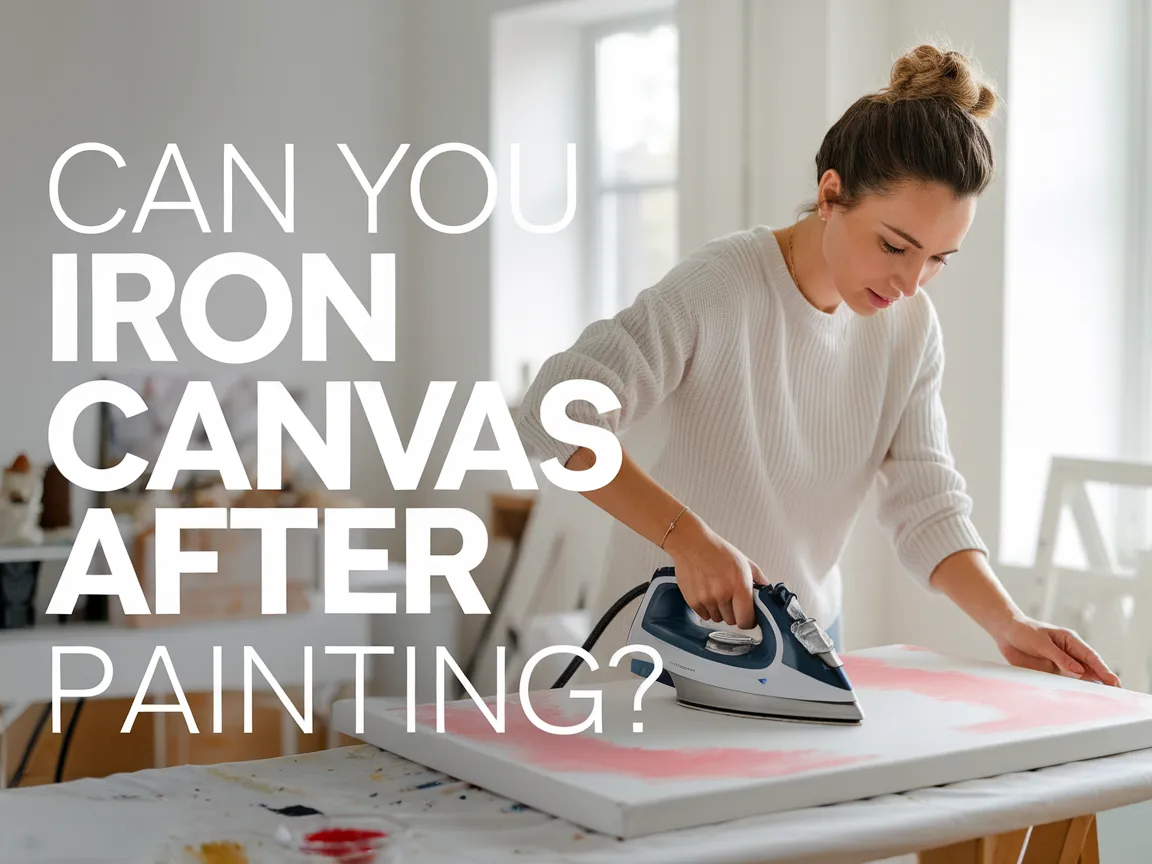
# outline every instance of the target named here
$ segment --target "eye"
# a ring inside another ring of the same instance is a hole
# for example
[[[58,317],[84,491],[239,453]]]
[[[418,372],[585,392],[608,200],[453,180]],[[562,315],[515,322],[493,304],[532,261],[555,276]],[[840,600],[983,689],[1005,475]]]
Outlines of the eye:
[[[896,247],[887,242],[885,239],[881,238],[881,244],[882,248],[886,253],[896,255],[901,255],[905,253],[905,249]],[[932,260],[936,261],[945,266],[949,263],[947,259],[941,256],[932,256]]]

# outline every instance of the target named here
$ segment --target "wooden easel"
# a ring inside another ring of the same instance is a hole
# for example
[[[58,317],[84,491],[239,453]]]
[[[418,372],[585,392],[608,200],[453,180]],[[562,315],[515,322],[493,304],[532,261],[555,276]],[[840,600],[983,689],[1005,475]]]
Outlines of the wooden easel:
[[[1001,834],[973,839],[919,853],[919,864],[1100,864],[1096,816],[1091,814]]]

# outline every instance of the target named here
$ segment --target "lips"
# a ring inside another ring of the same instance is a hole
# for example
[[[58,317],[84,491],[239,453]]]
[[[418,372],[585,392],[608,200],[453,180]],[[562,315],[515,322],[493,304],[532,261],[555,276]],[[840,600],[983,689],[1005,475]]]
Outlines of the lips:
[[[871,289],[866,289],[868,293],[868,297],[873,306],[883,309],[883,308],[887,308],[895,302],[894,298],[887,298],[878,294]]]

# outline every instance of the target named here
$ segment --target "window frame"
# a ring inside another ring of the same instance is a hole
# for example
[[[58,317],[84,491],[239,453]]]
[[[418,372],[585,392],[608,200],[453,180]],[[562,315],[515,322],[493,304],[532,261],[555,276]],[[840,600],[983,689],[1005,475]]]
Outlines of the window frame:
[[[643,32],[661,25],[671,26],[676,32],[679,45],[679,22],[674,6],[665,9],[602,19],[585,26],[581,34],[581,79],[584,83],[580,111],[579,172],[578,195],[585,204],[586,219],[583,240],[584,275],[582,279],[582,303],[586,321],[592,321],[611,316],[620,308],[619,296],[608,296],[608,286],[600,279],[605,257],[601,238],[603,226],[601,210],[606,195],[664,190],[679,191],[680,175],[678,166],[668,180],[637,182],[626,181],[602,182],[600,174],[596,52],[597,45],[603,38],[623,33]],[[618,266],[615,290],[617,294],[622,281]]]

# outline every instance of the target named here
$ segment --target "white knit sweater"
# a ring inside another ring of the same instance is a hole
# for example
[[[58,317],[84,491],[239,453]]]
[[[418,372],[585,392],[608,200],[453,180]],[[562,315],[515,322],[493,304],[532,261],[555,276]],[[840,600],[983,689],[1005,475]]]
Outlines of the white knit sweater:
[[[839,617],[841,601],[839,559],[866,493],[879,478],[880,519],[891,530],[899,560],[924,587],[937,564],[952,552],[985,548],[970,518],[971,501],[950,453],[940,395],[944,359],[939,324],[933,305],[923,290],[866,319],[841,303],[833,315],[817,310],[799,292],[770,228],[761,226],[714,240],[697,250],[615,317],[589,325],[573,346],[545,362],[522,404],[517,425],[525,445],[541,457],[566,461],[576,447],[553,440],[540,425],[540,399],[554,383],[575,377],[602,382],[616,393],[622,409],[601,416],[587,403],[573,403],[568,414],[584,423],[603,425],[620,435],[659,406],[667,419],[666,446],[649,471],[655,479],[759,565],[769,580],[786,582],[808,612],[826,627]],[[617,523],[608,556],[605,586],[592,611],[598,616],[616,597],[671,560],[656,545]],[[594,651],[599,656],[622,645],[632,614],[622,614]]]

